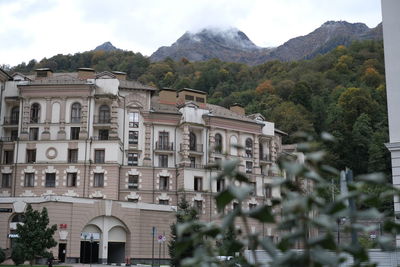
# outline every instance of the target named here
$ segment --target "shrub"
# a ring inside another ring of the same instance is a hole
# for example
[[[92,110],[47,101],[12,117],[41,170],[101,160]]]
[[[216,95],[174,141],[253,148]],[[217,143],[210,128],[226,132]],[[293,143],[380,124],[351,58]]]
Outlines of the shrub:
[[[22,246],[18,244],[17,244],[13,247],[12,251],[11,258],[15,264],[15,265],[19,265],[24,263],[25,259],[25,256],[24,251]]]
[[[4,262],[5,258],[5,253],[3,249],[1,247],[0,250],[0,263]]]

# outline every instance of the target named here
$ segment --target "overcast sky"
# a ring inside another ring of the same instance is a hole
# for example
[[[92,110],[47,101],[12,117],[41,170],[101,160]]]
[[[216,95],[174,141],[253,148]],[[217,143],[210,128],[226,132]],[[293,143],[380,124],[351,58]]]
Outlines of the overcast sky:
[[[257,45],[263,47],[277,46],[291,38],[309,33],[328,20],[345,20],[349,22],[362,22],[374,28],[381,20],[380,0],[186,0],[18,0],[0,0],[0,64],[14,65],[34,59],[38,60],[58,54],[72,54],[93,49],[104,42],[109,41],[116,47],[150,56],[159,46],[169,46],[186,31],[195,31],[208,26],[217,27],[235,27],[241,30]]]

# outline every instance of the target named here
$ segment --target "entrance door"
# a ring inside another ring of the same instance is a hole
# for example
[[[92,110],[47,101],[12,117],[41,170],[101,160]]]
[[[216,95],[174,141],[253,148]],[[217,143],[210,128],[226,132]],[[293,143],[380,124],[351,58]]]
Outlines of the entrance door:
[[[99,242],[81,241],[80,258],[80,262],[83,263],[98,263],[99,259]]]
[[[109,264],[114,263],[124,263],[125,257],[125,242],[108,242],[108,262]]]
[[[58,258],[60,261],[61,262],[65,262],[66,250],[66,244],[64,243],[59,243]]]

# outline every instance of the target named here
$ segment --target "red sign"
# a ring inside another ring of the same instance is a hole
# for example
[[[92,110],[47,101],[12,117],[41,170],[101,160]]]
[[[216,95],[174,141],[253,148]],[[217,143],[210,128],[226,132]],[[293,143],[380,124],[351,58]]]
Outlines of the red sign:
[[[59,227],[61,229],[66,229],[67,228],[67,224],[60,224]]]

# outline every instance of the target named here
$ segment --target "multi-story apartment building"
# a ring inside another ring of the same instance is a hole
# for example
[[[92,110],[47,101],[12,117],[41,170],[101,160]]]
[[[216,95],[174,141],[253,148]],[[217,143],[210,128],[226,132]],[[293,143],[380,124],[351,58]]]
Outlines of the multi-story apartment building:
[[[34,75],[0,73],[1,84],[0,129],[1,180],[0,197],[0,247],[11,248],[15,234],[16,225],[22,221],[21,214],[29,202],[36,210],[47,206],[51,224],[58,224],[55,240],[59,243],[53,252],[61,261],[76,262],[124,262],[127,258],[136,262],[152,258],[153,254],[160,255],[153,250],[157,237],[165,235],[168,242],[170,227],[175,218],[174,213],[179,198],[183,196],[198,209],[201,219],[207,221],[217,220],[218,216],[213,196],[227,185],[228,181],[212,179],[218,172],[203,167],[221,160],[236,158],[240,160],[239,169],[248,174],[254,186],[253,195],[243,204],[249,209],[261,203],[270,203],[272,197],[279,197],[279,188],[268,187],[274,173],[271,168],[282,148],[281,139],[283,133],[274,128],[274,124],[266,121],[260,114],[246,116],[240,104],[228,109],[207,103],[207,93],[191,89],[177,91],[170,89],[157,90],[134,81],[126,81],[126,74],[121,72],[108,72],[96,73],[90,68],[80,68],[76,73],[54,73],[49,69],[38,69]],[[266,236],[278,236],[272,225],[252,223],[251,230]],[[160,257],[169,257],[164,249]]]

